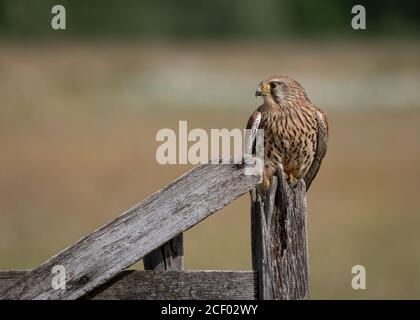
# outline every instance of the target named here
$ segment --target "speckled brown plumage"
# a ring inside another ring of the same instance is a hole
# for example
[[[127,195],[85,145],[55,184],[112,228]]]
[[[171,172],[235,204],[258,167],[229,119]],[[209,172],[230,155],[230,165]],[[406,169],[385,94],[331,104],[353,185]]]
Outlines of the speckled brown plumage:
[[[322,149],[326,149],[326,142],[328,137],[328,123],[326,113],[321,109],[313,105],[307,96],[303,88],[298,82],[287,76],[273,76],[261,82],[255,95],[263,96],[264,102],[251,116],[247,125],[248,130],[252,127],[257,118],[260,122],[259,129],[264,129],[264,174],[262,186],[264,191],[268,189],[271,176],[275,173],[280,164],[289,180],[303,179],[313,163],[315,158],[320,158],[318,167],[325,153],[316,157],[318,148],[319,134],[326,134],[321,140],[325,145]],[[319,130],[317,116],[325,128],[324,132]],[[316,168],[316,174],[319,168]]]

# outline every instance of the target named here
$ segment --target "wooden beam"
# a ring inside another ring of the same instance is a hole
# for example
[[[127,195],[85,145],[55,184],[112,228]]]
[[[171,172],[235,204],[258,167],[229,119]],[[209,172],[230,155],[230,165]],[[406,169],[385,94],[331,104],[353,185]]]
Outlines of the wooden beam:
[[[259,194],[256,189],[251,191],[251,220],[253,269],[259,273],[259,299],[279,299],[283,300],[294,299],[309,299],[309,277],[306,208],[306,188],[303,180],[291,184],[287,182],[281,170],[272,179],[271,186],[265,195]]]
[[[75,299],[84,295],[113,277],[177,235],[187,230],[213,213],[231,202],[254,187],[261,179],[261,175],[250,175],[245,173],[245,169],[255,166],[255,158],[248,157],[239,164],[207,164],[201,165],[179,178],[112,221],[51,258],[37,268],[24,275],[11,285],[0,292],[0,299]],[[66,272],[66,289],[54,289],[52,285],[53,276],[52,271],[55,266],[61,266]]]
[[[255,300],[257,296],[257,275],[251,271],[167,271],[161,272],[128,270],[122,272],[103,285],[95,289],[87,295],[82,297],[82,299],[109,300],[153,300],[157,299],[164,300],[168,299],[173,300],[191,299],[198,300]],[[0,271],[0,289],[13,283],[21,277],[29,273],[31,271]]]
[[[177,270],[179,271],[184,269],[184,262],[183,239],[183,234],[181,234],[176,237],[172,239],[160,247],[154,250],[143,258],[144,270],[164,271]]]

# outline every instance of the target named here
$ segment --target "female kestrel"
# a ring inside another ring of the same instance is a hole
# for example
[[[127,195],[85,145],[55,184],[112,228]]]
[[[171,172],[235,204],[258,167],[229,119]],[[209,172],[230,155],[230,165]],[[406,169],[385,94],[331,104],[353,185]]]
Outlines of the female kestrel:
[[[303,87],[295,80],[286,76],[273,76],[261,82],[254,95],[263,97],[263,103],[251,116],[248,121],[247,129],[264,129],[264,167],[262,187],[263,191],[267,191],[270,185],[270,180],[281,164],[289,182],[304,178],[308,190],[319,169],[321,163],[327,149],[328,133],[328,121],[326,113],[321,109],[313,105],[307,96]]]

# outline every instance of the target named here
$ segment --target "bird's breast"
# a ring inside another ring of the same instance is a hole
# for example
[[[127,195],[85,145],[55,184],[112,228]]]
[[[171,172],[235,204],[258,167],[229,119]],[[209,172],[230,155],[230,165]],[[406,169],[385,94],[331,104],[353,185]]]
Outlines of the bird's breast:
[[[265,143],[265,153],[266,163],[273,173],[277,170],[278,165],[281,164],[285,172],[293,174],[295,178],[300,178],[305,174],[313,160],[314,154],[316,147],[316,119],[313,119],[310,112],[302,112],[294,110],[277,110],[279,111],[267,113],[265,119],[263,119],[261,127],[264,129]]]

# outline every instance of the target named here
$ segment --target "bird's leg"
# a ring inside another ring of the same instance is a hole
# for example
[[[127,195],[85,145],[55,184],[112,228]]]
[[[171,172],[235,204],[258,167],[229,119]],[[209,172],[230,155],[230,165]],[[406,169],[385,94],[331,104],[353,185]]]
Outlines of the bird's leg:
[[[265,173],[263,175],[262,188],[264,192],[265,193],[270,187],[270,180],[269,176]]]
[[[288,172],[290,173],[286,173],[287,179],[287,181],[290,183],[295,182],[299,179],[297,179],[293,176],[292,172]]]
[[[262,183],[258,185],[257,186],[257,190],[262,196],[266,194],[266,193],[270,187],[270,176],[267,171],[268,168],[266,167],[263,171],[263,176]]]

